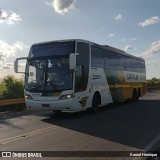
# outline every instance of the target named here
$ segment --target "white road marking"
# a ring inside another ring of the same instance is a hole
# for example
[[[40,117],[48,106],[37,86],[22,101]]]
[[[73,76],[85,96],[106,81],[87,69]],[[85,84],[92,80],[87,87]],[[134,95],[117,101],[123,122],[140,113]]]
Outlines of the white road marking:
[[[154,140],[150,142],[144,149],[143,151],[142,149],[142,152],[145,151],[143,152],[148,151],[160,140],[160,134],[154,139],[152,139]],[[147,158],[145,157],[137,157],[133,158],[133,160],[142,160]],[[158,157],[153,158],[156,160]]]
[[[49,127],[37,130],[31,132],[16,136],[2,140],[0,142],[1,146],[3,144],[7,144],[7,143],[15,141],[29,137],[34,135],[42,133],[48,131],[52,129],[56,129],[58,127],[52,126],[50,127]]]
[[[156,138],[145,147],[144,150],[148,150],[147,151],[151,149],[160,139],[160,133]]]

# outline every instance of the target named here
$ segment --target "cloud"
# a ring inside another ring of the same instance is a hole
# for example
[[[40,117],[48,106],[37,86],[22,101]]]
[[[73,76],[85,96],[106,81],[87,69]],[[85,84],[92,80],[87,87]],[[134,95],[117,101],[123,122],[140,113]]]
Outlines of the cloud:
[[[6,60],[5,56],[1,53],[0,54],[0,63],[1,65],[1,61],[6,61]]]
[[[155,54],[160,53],[160,41],[156,41],[158,42],[153,42],[150,47],[147,51],[143,52],[141,56],[144,57],[149,57]]]
[[[7,24],[11,25],[17,22],[22,20],[21,17],[14,12],[15,13],[13,13],[8,17]]]
[[[105,29],[102,27],[99,28],[101,32],[102,31]]]
[[[132,41],[136,41],[138,39],[136,38],[126,39],[124,38],[120,41],[124,42],[128,41],[126,42]]]
[[[14,66],[14,63],[0,63],[1,64],[0,71],[11,70],[13,70]],[[19,68],[23,68],[24,69],[26,65],[26,63],[19,63]]]
[[[116,21],[122,21],[122,15],[120,14],[118,14],[115,18]]]
[[[155,65],[160,64],[160,60],[153,60],[145,63],[147,64],[145,65]]]
[[[126,45],[124,50],[127,52],[132,49],[132,46],[131,45],[127,45],[127,47]]]
[[[11,25],[17,22],[22,20],[21,16],[16,14],[15,12],[14,12],[9,15],[8,13],[2,9],[0,9],[0,23],[5,23],[5,22],[9,25]]]
[[[13,67],[13,63],[5,63],[2,67],[1,69],[3,70],[12,69]]]
[[[111,38],[115,36],[115,34],[111,33],[113,34],[108,34],[107,36]]]
[[[23,50],[28,47],[22,42],[18,42],[18,41],[11,45],[4,41],[0,41],[0,59],[4,58],[3,59],[10,57],[13,57],[18,50],[22,51]]]
[[[138,40],[136,39],[138,38],[132,38],[129,40],[134,41]]]
[[[7,12],[2,9],[0,9],[0,21],[6,20],[6,19],[8,16]]]
[[[155,16],[151,18],[139,23],[140,26],[142,27],[146,27],[147,26],[156,24],[160,22],[160,17],[156,16]]]
[[[53,0],[53,3],[51,3],[53,7],[58,14],[64,14],[69,12],[74,9],[74,5],[77,0]],[[48,5],[48,2],[47,3]]]
[[[0,71],[11,70],[13,69],[14,64],[12,63],[4,63],[6,64],[0,63],[1,64]],[[8,74],[8,71],[5,73]],[[3,64],[3,65],[2,66],[2,64]],[[2,74],[2,73],[1,72],[1,74]]]

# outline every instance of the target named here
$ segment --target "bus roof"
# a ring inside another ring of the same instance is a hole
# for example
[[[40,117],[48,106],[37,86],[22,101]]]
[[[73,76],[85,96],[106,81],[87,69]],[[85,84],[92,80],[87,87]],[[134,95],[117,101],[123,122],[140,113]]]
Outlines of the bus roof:
[[[138,59],[143,61],[145,60],[141,57],[138,57],[127,53],[124,51],[114,47],[107,45],[101,45],[87,40],[81,39],[63,39],[65,40],[60,40],[50,41],[42,42],[33,44],[33,46],[37,45],[41,45],[50,43],[63,42],[81,42],[94,45],[100,48],[103,48],[110,51],[118,53],[122,55],[127,56],[129,57]]]
[[[128,57],[135,58],[140,60],[144,60],[143,61],[145,60],[141,57],[138,57],[127,53],[124,51],[111,46],[105,45],[103,45],[107,50],[115,52],[125,56],[130,56]]]

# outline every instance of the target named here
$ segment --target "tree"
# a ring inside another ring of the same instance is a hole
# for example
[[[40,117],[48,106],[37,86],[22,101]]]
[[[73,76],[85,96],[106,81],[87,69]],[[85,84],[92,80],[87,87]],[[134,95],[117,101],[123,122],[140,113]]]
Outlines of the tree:
[[[10,76],[8,76],[3,79],[1,84],[0,85],[0,99],[10,99],[23,98],[24,96],[24,85],[23,80],[19,80],[14,77],[9,75]]]
[[[154,77],[154,78],[147,80],[147,86],[148,90],[160,89],[160,79],[158,79]]]

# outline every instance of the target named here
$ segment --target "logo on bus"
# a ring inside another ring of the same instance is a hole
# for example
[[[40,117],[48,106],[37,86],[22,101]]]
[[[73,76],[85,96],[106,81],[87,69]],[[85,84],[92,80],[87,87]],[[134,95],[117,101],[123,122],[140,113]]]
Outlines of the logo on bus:
[[[85,108],[87,100],[89,97],[87,95],[86,97],[83,97],[80,102],[79,100],[79,102],[83,108],[84,106]]]
[[[138,73],[132,73],[127,71],[125,72],[124,73],[126,82],[144,82],[146,80],[146,76],[144,74]]]

